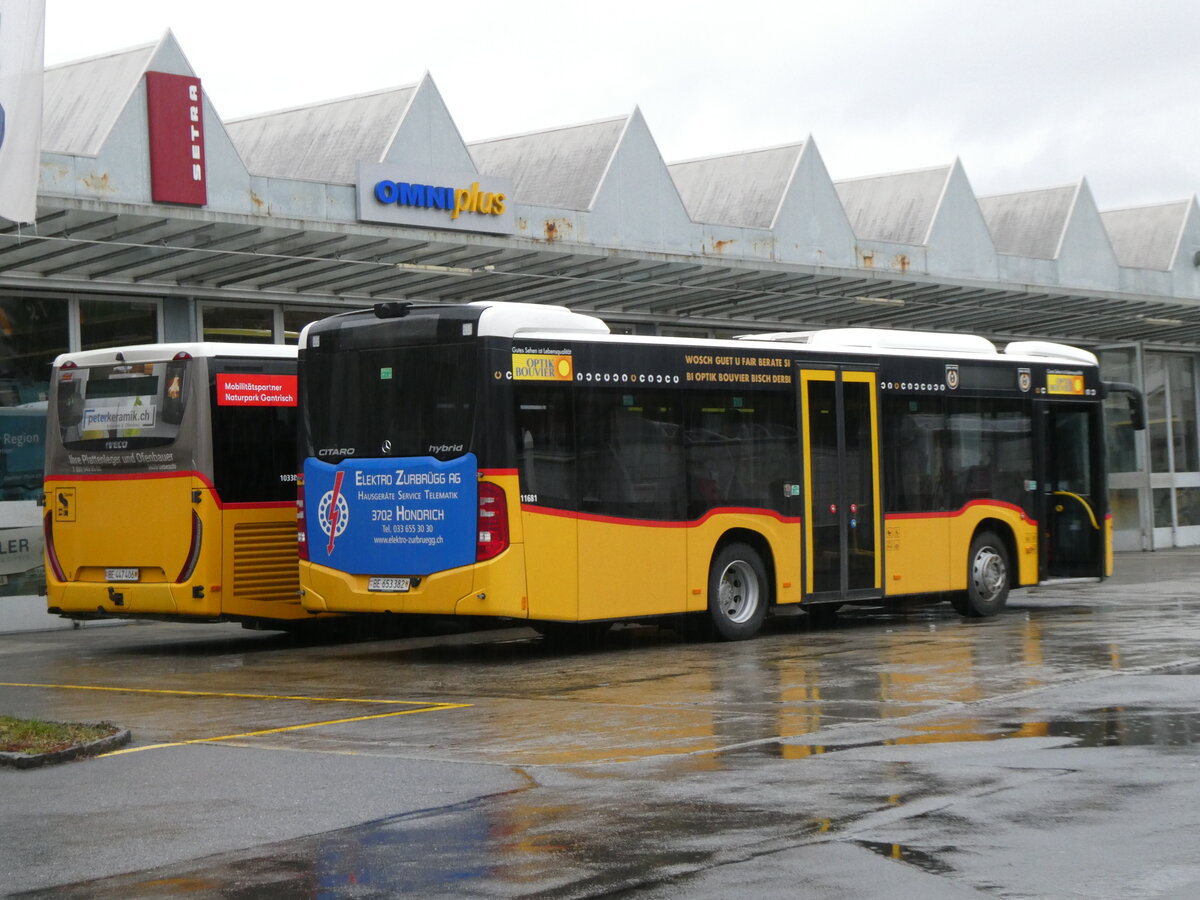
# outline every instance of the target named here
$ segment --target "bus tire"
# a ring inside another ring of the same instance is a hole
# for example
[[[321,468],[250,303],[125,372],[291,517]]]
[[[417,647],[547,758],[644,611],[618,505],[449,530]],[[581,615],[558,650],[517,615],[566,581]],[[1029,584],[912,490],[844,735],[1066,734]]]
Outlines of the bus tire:
[[[744,640],[754,636],[760,629],[766,615],[769,596],[769,585],[765,567],[759,554],[751,547],[742,543],[732,543],[720,549],[713,559],[710,568],[708,588],[708,610],[710,620],[718,638],[729,641]]]
[[[952,598],[952,602],[957,612],[967,618],[980,618],[994,616],[1004,608],[1009,591],[1010,579],[1010,561],[1005,543],[994,532],[984,531],[977,535],[971,545],[968,558],[967,591]]]

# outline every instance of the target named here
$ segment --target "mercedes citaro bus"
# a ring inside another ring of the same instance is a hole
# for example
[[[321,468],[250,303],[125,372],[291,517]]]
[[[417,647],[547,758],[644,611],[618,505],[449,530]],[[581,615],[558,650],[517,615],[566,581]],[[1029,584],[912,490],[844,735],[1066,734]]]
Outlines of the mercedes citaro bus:
[[[1002,349],[973,335],[846,329],[700,340],[614,334],[597,318],[550,306],[480,302],[463,305],[388,304],[311,323],[302,336],[300,355],[302,481],[299,543],[302,602],[310,611],[495,616],[527,621],[542,630],[601,629],[614,622],[689,616],[727,640],[750,637],[772,611],[796,606],[821,615],[843,604],[921,596],[948,600],[964,616],[991,616],[1003,607],[1010,589],[1060,577],[1102,577],[1111,572],[1111,526],[1105,481],[1104,398],[1112,390],[1131,394],[1129,426],[1140,427],[1137,388],[1103,383],[1094,354],[1074,347],[1026,340]]]

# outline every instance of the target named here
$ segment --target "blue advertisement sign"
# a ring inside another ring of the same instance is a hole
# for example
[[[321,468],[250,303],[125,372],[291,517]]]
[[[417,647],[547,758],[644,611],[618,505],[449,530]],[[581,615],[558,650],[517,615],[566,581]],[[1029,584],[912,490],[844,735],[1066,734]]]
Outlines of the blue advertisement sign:
[[[310,457],[304,464],[306,519],[310,561],[353,574],[419,576],[474,563],[476,554],[478,463],[474,453],[444,463],[431,457],[347,460],[335,466]]]
[[[0,500],[33,500],[40,495],[43,475],[47,410],[44,403],[13,407],[0,407]]]

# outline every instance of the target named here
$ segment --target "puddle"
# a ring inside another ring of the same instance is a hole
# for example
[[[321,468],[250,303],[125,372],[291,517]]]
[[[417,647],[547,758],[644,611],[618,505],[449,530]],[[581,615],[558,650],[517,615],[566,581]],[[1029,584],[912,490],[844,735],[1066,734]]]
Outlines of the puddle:
[[[1106,708],[1081,713],[1079,718],[1049,721],[1041,724],[1045,736],[1070,738],[1075,741],[1072,747],[1127,747],[1138,746],[1183,747],[1200,744],[1200,712],[1175,712],[1135,708]]]
[[[1066,738],[1072,741],[1068,748],[1137,746],[1182,747],[1200,745],[1200,712],[1177,712],[1131,707],[1080,711],[1078,717],[1018,722],[979,723],[977,728],[966,729],[958,722],[930,722],[909,733],[888,739],[834,744],[801,744],[784,740],[763,742],[740,748],[725,755],[766,757],[778,759],[801,760],[851,750],[880,747],[1014,740],[1025,738]]]
[[[869,850],[877,855],[909,864],[931,874],[944,875],[955,874],[954,868],[939,858],[939,854],[948,854],[956,848],[950,847],[941,847],[933,851],[921,850],[905,845],[871,841],[858,840],[853,843]]]

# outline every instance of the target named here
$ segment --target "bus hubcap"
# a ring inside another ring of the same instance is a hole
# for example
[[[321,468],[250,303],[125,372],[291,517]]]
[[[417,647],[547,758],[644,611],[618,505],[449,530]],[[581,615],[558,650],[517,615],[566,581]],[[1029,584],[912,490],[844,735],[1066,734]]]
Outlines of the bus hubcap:
[[[736,623],[743,623],[753,617],[759,602],[759,586],[753,569],[744,561],[735,561],[727,566],[723,572],[720,580],[718,601],[721,612],[729,620]]]
[[[983,547],[975,557],[973,567],[973,581],[979,595],[984,599],[990,599],[998,595],[1003,588],[1006,576],[1002,559],[998,553],[991,547]]]

